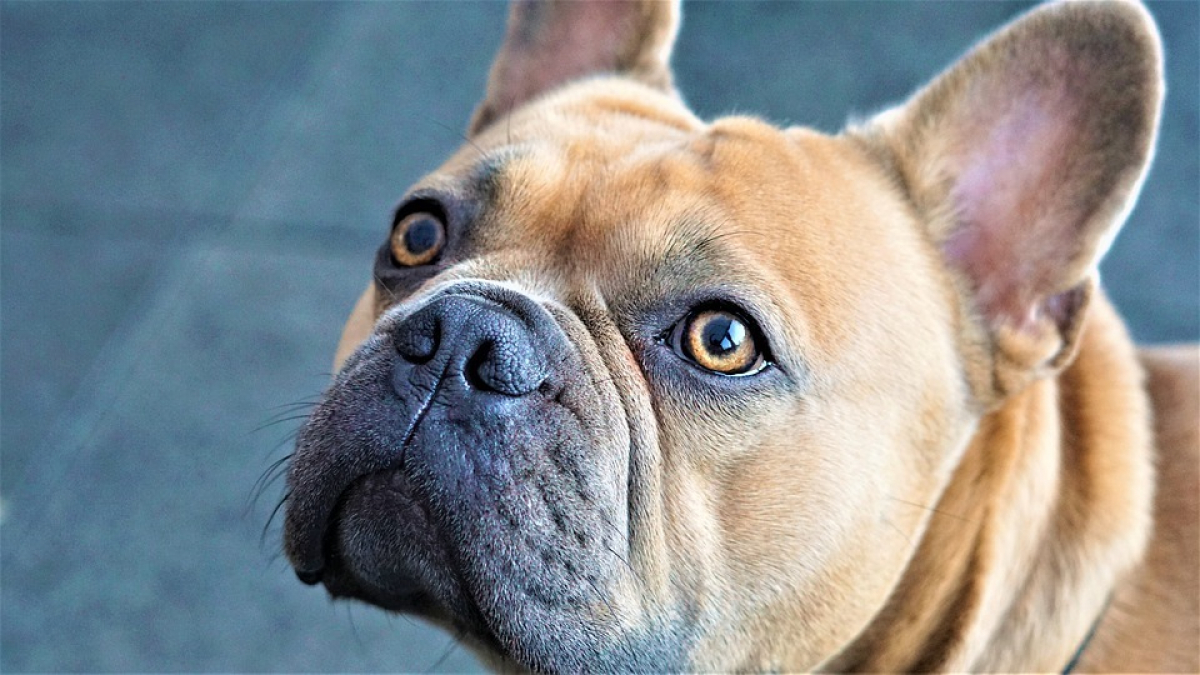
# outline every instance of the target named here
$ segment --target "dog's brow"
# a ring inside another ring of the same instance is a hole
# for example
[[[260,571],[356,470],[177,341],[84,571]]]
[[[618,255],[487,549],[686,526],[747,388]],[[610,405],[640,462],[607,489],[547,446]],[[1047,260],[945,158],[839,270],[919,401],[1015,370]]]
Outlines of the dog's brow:
[[[715,245],[723,236],[710,220],[702,216],[691,215],[683,218],[662,243],[659,254],[655,256],[654,266],[660,275],[670,276],[684,270],[690,270],[693,274],[702,269],[707,270],[707,274],[717,275],[721,257],[719,246]]]
[[[491,202],[495,200],[501,189],[504,179],[505,171],[512,161],[521,154],[512,149],[486,156],[475,166],[468,178],[468,187],[471,192],[480,196],[484,201]]]
[[[701,214],[689,214],[680,219],[677,226],[672,229],[665,242],[661,259],[665,264],[675,260],[693,260],[698,257],[707,257],[713,253],[713,244],[723,236],[708,216]]]

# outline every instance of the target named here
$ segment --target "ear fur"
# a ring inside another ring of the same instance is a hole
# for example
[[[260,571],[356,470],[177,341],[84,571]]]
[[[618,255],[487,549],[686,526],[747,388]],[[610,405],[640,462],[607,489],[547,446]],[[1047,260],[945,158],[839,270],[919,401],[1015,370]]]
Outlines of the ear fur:
[[[491,69],[486,97],[474,114],[468,131],[473,136],[496,120],[537,96],[567,82],[593,74],[608,73],[623,75],[664,91],[673,92],[669,58],[680,23],[679,0],[513,0],[505,40]]]
[[[1097,265],[1131,209],[1151,159],[1163,93],[1161,46],[1152,20],[1142,5],[1116,0],[1081,0],[1051,4],[1035,9],[993,35],[901,107],[885,112],[852,133],[866,139],[886,159],[951,270],[963,283],[971,312],[980,319],[994,358],[992,385],[1001,397],[1063,367],[1073,355],[1084,314],[1096,282]]]

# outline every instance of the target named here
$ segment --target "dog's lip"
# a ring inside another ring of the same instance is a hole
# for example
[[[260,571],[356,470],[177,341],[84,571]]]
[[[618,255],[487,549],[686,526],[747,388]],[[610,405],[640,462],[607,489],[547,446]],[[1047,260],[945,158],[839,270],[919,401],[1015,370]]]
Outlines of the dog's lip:
[[[293,491],[289,497],[290,504],[285,520],[286,550],[300,581],[310,585],[319,584],[325,565],[326,538],[329,534],[339,505],[355,482],[370,474],[402,468],[404,460],[403,449],[410,441],[421,415],[409,422],[395,453],[368,453],[354,462],[336,462],[314,466],[304,461],[305,457],[327,451],[338,453],[338,448],[321,448],[325,434],[314,426],[314,420],[327,411],[327,401],[321,404],[301,429],[297,445],[296,458],[289,481],[293,484],[304,482],[297,478],[298,474],[315,471],[324,487],[314,490]]]
[[[339,513],[353,487],[371,475],[397,470],[398,466],[387,466],[379,468],[367,468],[356,475],[352,473],[344,474],[337,485],[317,491],[315,497],[308,493],[296,498],[302,503],[298,510],[312,515],[301,522],[289,511],[286,523],[289,555],[297,578],[306,585],[315,585],[323,582],[333,546],[332,537],[336,536],[335,525]],[[316,502],[316,506],[307,505],[303,502]]]
[[[336,499],[330,500],[325,496],[334,490],[323,490],[315,498],[306,494],[298,495],[294,493],[288,496],[293,503],[285,519],[285,549],[298,579],[304,584],[315,585],[322,581],[326,564],[325,555],[325,541],[330,529],[337,502],[346,490],[342,489],[336,492]],[[299,516],[296,512],[303,512],[305,516]],[[328,500],[328,505],[321,503]]]
[[[299,581],[306,585],[313,586],[319,584],[323,579],[324,568],[311,570],[296,568],[295,573]]]
[[[307,542],[311,542],[307,548],[309,564],[303,564],[298,560],[293,561],[294,572],[298,580],[305,585],[313,586],[329,581],[328,572],[335,548],[335,544],[332,538],[335,534],[335,524],[339,513],[351,488],[361,477],[355,479],[338,494],[333,506],[323,519],[316,520],[309,529]]]
[[[332,597],[349,597],[367,601],[387,611],[406,613],[415,613],[486,645],[495,651],[501,651],[503,647],[478,604],[478,599],[468,591],[465,581],[452,565],[446,570],[456,576],[458,587],[462,590],[461,604],[453,603],[448,604],[414,578],[402,586],[385,587],[358,572],[342,554],[337,533],[339,520],[357,488],[374,478],[402,471],[401,467],[390,467],[358,476],[341,492],[325,524],[321,538],[321,567],[316,573],[296,568],[297,578],[309,585],[323,584]],[[425,504],[419,500],[414,502],[430,520]],[[458,611],[451,611],[450,604],[457,605]]]
[[[351,470],[347,467],[342,467],[341,475],[328,477],[330,486],[320,490],[293,493],[288,498],[293,501],[285,519],[286,549],[297,577],[303,583],[313,586],[322,581],[326,565],[327,543],[339,506],[352,486],[365,476],[396,467],[390,466],[366,466]]]
[[[286,525],[287,535],[287,551],[297,579],[304,584],[312,586],[323,582],[326,565],[325,540],[331,528],[333,514],[335,509],[331,509],[326,513],[300,525],[296,524],[297,519],[289,517]]]
[[[321,582],[332,597],[350,597],[365,600],[388,611],[419,613],[431,619],[445,621],[449,619],[442,606],[424,587],[414,580],[402,585],[395,585],[385,588],[356,572],[353,566],[340,556],[335,538],[331,533],[326,548],[326,564],[320,574]],[[336,528],[330,527],[331,532]]]

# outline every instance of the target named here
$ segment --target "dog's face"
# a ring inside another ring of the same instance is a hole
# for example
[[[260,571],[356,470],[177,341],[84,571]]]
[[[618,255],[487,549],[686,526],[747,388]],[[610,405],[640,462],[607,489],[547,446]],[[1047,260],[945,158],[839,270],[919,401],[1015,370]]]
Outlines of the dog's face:
[[[1099,249],[1137,185],[1152,135],[1154,111],[1141,92],[1111,95],[1122,115],[1144,117],[1121,150],[1127,157],[1101,194],[1047,152],[1035,182],[997,167],[997,154],[1094,142],[1105,128],[1077,119],[1076,91],[1052,83],[1030,95],[1032,112],[962,112],[963,74],[859,130],[834,137],[738,117],[703,123],[672,93],[666,61],[677,12],[666,4],[591,6],[568,4],[541,9],[519,5],[467,146],[408,192],[375,261],[374,278],[346,328],[340,373],[301,433],[289,478],[286,550],[301,576],[347,596],[444,622],[493,657],[539,669],[656,669],[815,666],[838,652],[878,613],[913,555],[928,516],[981,412],[1026,381],[1055,368],[1070,351]],[[995,190],[978,197],[980,180],[1031,193],[1018,200],[1026,215],[1078,210],[1058,255],[1030,284],[1015,279],[994,249],[1018,241],[949,224],[965,211],[986,225],[994,218]],[[1013,87],[1033,87],[1005,70],[974,97],[1011,97]],[[1127,8],[1111,13],[1145,43],[1143,15]],[[574,41],[574,60],[556,51],[564,35],[607,35]],[[603,69],[625,74],[557,86],[579,75]],[[1088,202],[1042,206],[1064,192]],[[1137,73],[1139,87],[1157,87],[1157,73]],[[1071,115],[1071,130],[1044,115]],[[1066,171],[1052,195],[1044,185]]]

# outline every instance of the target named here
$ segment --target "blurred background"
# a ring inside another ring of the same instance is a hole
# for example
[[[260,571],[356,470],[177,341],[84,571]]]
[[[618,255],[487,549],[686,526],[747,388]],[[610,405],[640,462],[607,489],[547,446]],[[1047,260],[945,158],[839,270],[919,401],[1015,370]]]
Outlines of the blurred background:
[[[372,253],[387,232],[391,207],[407,186],[457,147],[505,25],[505,7],[497,3],[6,2],[0,5],[0,595],[0,671],[465,671],[478,666],[446,633],[368,607],[328,601],[320,590],[300,585],[279,555],[278,520],[267,522],[283,488],[277,482],[255,503],[255,481],[289,450],[295,404],[313,400],[324,386],[342,322],[368,277]],[[835,132],[849,113],[865,114],[900,99],[990,30],[1026,8],[1027,3],[822,3],[689,3],[675,60],[680,89],[703,117],[740,111]],[[1198,108],[1200,3],[1150,3],[1165,37],[1169,94],[1158,156],[1137,208],[1104,265],[1104,280],[1139,340],[1195,340],[1200,334]]]

